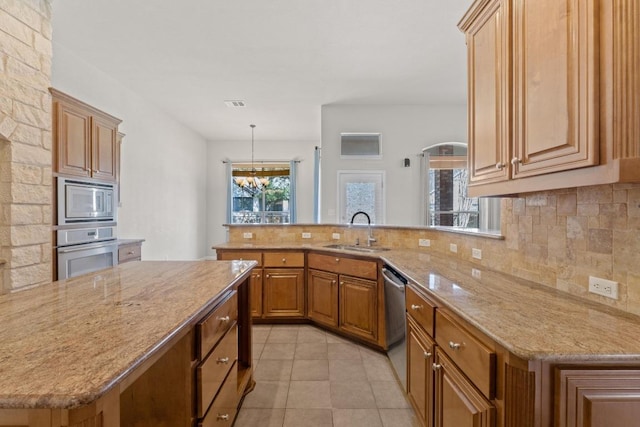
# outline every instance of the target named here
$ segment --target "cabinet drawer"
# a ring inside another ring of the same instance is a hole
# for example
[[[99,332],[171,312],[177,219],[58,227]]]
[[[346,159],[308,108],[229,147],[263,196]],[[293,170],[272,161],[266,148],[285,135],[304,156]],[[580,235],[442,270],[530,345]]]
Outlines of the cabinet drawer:
[[[436,342],[442,349],[488,399],[493,399],[495,392],[495,373],[496,355],[494,351],[488,347],[451,317],[438,309],[436,313],[436,327],[435,334]]]
[[[197,378],[197,410],[199,418],[203,416],[220,388],[224,380],[237,358],[238,354],[237,331],[237,324],[234,324],[224,337],[207,358],[198,367],[196,372]]]
[[[198,423],[198,427],[229,427],[233,424],[236,414],[239,401],[237,367],[234,363],[231,369],[212,405],[204,418]]]
[[[304,267],[304,253],[298,252],[264,252],[264,267]]]
[[[262,252],[244,251],[221,251],[217,253],[217,260],[242,260],[255,261],[258,263],[258,267],[262,266]]]
[[[308,257],[308,267],[321,270],[358,277],[375,280],[377,279],[378,269],[377,261],[361,260],[332,255],[316,254],[311,253]]]
[[[136,244],[134,245],[127,245],[119,247],[118,252],[118,262],[121,263],[134,260],[141,260],[141,245]]]
[[[423,329],[432,337],[434,336],[434,327],[435,305],[412,289],[410,285],[405,287],[406,309],[408,314],[412,316]]]
[[[198,356],[200,360],[204,360],[209,351],[214,347],[221,338],[237,320],[237,292],[233,291],[229,297],[220,305],[215,309],[201,322],[197,326],[197,330],[199,347]]]

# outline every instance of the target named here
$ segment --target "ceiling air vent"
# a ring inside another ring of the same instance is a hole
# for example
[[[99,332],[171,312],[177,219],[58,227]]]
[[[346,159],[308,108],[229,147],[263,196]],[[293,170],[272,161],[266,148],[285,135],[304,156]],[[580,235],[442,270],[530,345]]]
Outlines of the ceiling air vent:
[[[360,158],[377,159],[382,158],[381,151],[380,133],[341,133],[341,158]]]
[[[235,108],[239,108],[247,106],[244,100],[225,100],[224,102],[227,107]]]

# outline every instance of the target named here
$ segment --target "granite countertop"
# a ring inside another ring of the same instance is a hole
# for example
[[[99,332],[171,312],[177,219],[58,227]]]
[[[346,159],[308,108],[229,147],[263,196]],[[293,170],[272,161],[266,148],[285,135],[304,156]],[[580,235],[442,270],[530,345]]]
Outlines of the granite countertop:
[[[0,408],[75,408],[98,399],[167,342],[197,322],[221,294],[238,282],[247,277],[254,262],[239,263],[219,261],[168,261],[160,262],[144,261],[136,263],[129,263],[94,273],[0,296]]]
[[[583,360],[606,361],[627,360],[640,361],[640,317],[522,279],[488,270],[477,264],[433,254],[421,249],[394,249],[372,253],[363,253],[325,248],[328,242],[319,243],[303,245],[294,243],[260,244],[227,243],[213,247],[223,249],[311,249],[339,252],[382,260],[400,272],[432,298],[437,305],[447,307],[515,355],[526,360],[559,361]]]

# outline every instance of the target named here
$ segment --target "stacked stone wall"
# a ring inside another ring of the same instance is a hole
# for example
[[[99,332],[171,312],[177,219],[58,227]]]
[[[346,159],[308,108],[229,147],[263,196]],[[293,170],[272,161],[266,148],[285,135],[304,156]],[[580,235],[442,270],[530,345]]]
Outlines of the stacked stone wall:
[[[0,258],[6,262],[0,265],[0,293],[23,287],[48,282],[52,276],[52,170],[51,99],[49,91],[51,76],[52,48],[51,0],[0,0]]]

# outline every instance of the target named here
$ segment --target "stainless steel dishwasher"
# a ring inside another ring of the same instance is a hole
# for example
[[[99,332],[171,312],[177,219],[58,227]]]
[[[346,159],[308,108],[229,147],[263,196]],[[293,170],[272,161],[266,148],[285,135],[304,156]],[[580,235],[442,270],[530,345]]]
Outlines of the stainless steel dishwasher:
[[[384,265],[382,269],[384,279],[386,328],[388,352],[387,353],[393,367],[403,387],[406,392],[406,326],[405,303],[405,286],[408,280],[388,265]]]

